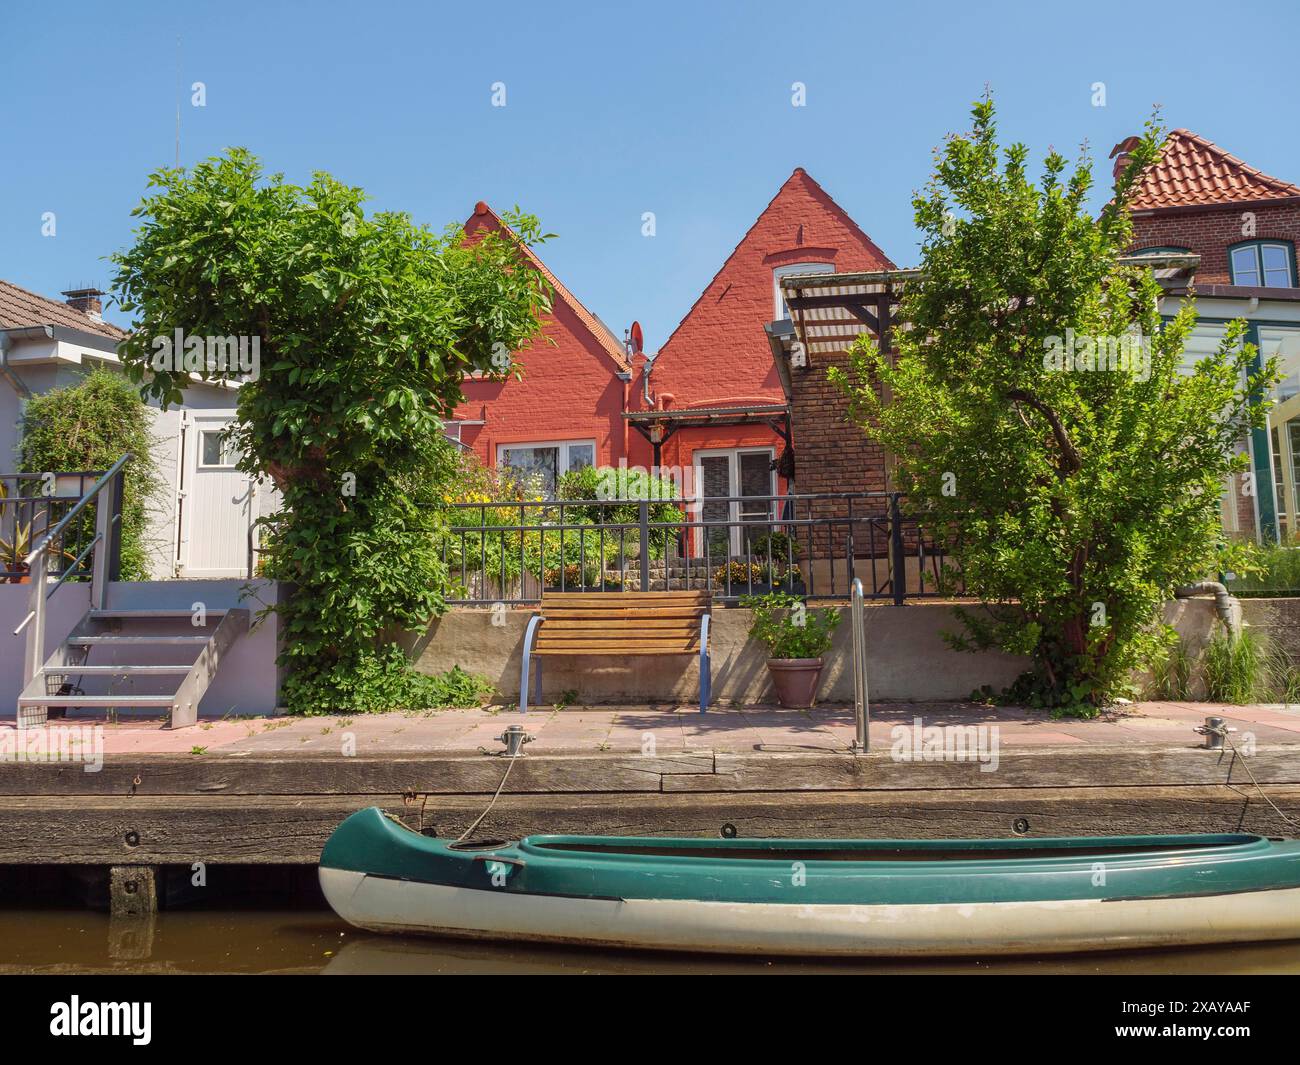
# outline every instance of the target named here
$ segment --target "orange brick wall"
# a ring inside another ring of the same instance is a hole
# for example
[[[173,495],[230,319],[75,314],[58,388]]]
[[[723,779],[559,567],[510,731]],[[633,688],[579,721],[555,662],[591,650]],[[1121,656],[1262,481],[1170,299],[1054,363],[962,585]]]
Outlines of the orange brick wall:
[[[1216,209],[1187,208],[1171,210],[1167,213],[1139,214],[1134,216],[1134,249],[1170,246],[1185,247],[1202,257],[1195,278],[1201,284],[1232,284],[1227,250],[1231,245],[1248,240],[1282,239],[1300,245],[1300,204],[1254,205],[1247,202]],[[1246,235],[1242,232],[1247,211],[1254,213],[1254,234]]]

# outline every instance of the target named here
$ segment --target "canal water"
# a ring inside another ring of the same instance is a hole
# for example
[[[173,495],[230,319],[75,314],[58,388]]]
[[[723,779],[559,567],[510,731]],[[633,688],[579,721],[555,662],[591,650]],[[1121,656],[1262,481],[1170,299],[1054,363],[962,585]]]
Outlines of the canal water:
[[[911,961],[775,960],[599,951],[370,935],[350,928],[326,910],[166,911],[150,919],[118,919],[82,909],[0,910],[0,974],[172,973],[179,974],[465,974],[844,973],[1145,974],[1300,974],[1300,942],[1198,949],[980,961]]]

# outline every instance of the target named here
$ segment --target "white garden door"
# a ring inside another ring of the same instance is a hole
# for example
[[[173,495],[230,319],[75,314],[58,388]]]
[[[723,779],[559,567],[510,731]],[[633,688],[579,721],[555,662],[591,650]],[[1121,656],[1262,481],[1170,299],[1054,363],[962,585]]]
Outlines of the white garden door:
[[[187,578],[249,577],[252,523],[258,514],[255,480],[236,469],[237,453],[223,434],[233,421],[225,414],[215,415],[186,411],[183,420],[181,451],[181,481],[178,501],[180,534],[177,552],[177,576]]]

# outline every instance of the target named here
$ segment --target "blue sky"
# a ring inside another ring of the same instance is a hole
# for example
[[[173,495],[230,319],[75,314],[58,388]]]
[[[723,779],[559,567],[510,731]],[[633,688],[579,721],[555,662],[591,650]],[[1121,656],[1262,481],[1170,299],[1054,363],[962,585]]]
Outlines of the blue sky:
[[[1162,103],[1166,124],[1195,130],[1270,174],[1300,181],[1300,138],[1295,137],[1293,54],[1300,18],[1290,5],[1182,2],[1173,13],[1126,3],[769,3],[750,0],[644,4],[339,2],[295,3],[273,0],[94,3],[66,0],[60,4],[7,4],[0,16],[4,108],[0,108],[0,277],[45,294],[110,277],[104,255],[127,245],[147,172],[173,160],[179,36],[183,164],[240,144],[295,181],[320,168],[369,191],[375,209],[403,210],[436,227],[466,218],[479,198],[500,209],[519,203],[559,236],[540,252],[576,294],[620,335],[634,317],[642,322],[649,351],[658,348],[776,190],[797,165],[806,168],[900,266],[916,262],[909,194],[927,180],[932,149],[948,131],[966,128],[969,104],[989,83],[998,102],[1002,136],[1026,141],[1037,157],[1051,144],[1071,154],[1086,138],[1102,174],[1109,175],[1108,151]],[[205,82],[206,107],[190,106],[190,85]],[[807,106],[790,106],[794,81],[807,85]],[[492,107],[492,83],[506,83],[506,107]],[[642,214],[656,214],[657,236],[641,236]],[[41,236],[43,213],[56,214],[56,237]],[[1106,107],[1093,107],[1093,83],[1105,83]]]

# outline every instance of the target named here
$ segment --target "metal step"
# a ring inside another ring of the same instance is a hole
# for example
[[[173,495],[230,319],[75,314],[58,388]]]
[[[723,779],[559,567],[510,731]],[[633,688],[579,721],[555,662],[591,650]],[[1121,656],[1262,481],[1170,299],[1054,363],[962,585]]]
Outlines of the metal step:
[[[96,610],[87,612],[66,639],[27,683],[17,701],[20,710],[37,709],[26,725],[40,725],[47,719],[43,710],[49,707],[127,707],[167,709],[166,727],[175,728],[196,724],[198,705],[231,645],[249,629],[250,611],[244,608],[210,609],[209,625],[197,632],[123,635],[118,631],[103,631],[104,626],[116,630],[121,622],[168,623],[173,630],[191,628],[186,623],[194,614],[189,610]],[[52,694],[48,689],[53,678],[95,676],[126,680],[151,676],[176,678],[172,693]],[[89,657],[95,647],[117,648],[119,659],[128,656],[132,648],[157,648],[165,646],[183,646],[197,649],[192,662],[151,664],[126,662],[85,664],[68,660]]]
[[[191,609],[157,610],[91,609],[88,616],[93,619],[115,619],[160,620],[192,617],[195,611]],[[222,617],[228,612],[225,608],[207,608],[203,611],[207,616]]]
[[[19,696],[18,703],[19,707],[30,706],[131,707],[172,707],[175,701],[175,694],[127,695],[61,695]]]
[[[138,645],[151,644],[178,645],[207,644],[209,635],[151,635],[121,636],[117,635],[95,636],[79,636],[69,637],[65,643],[72,646],[93,645]]]
[[[45,667],[43,672],[48,676],[57,675],[108,675],[121,676],[144,675],[187,675],[192,668],[191,664],[168,665],[67,665],[60,667]]]

